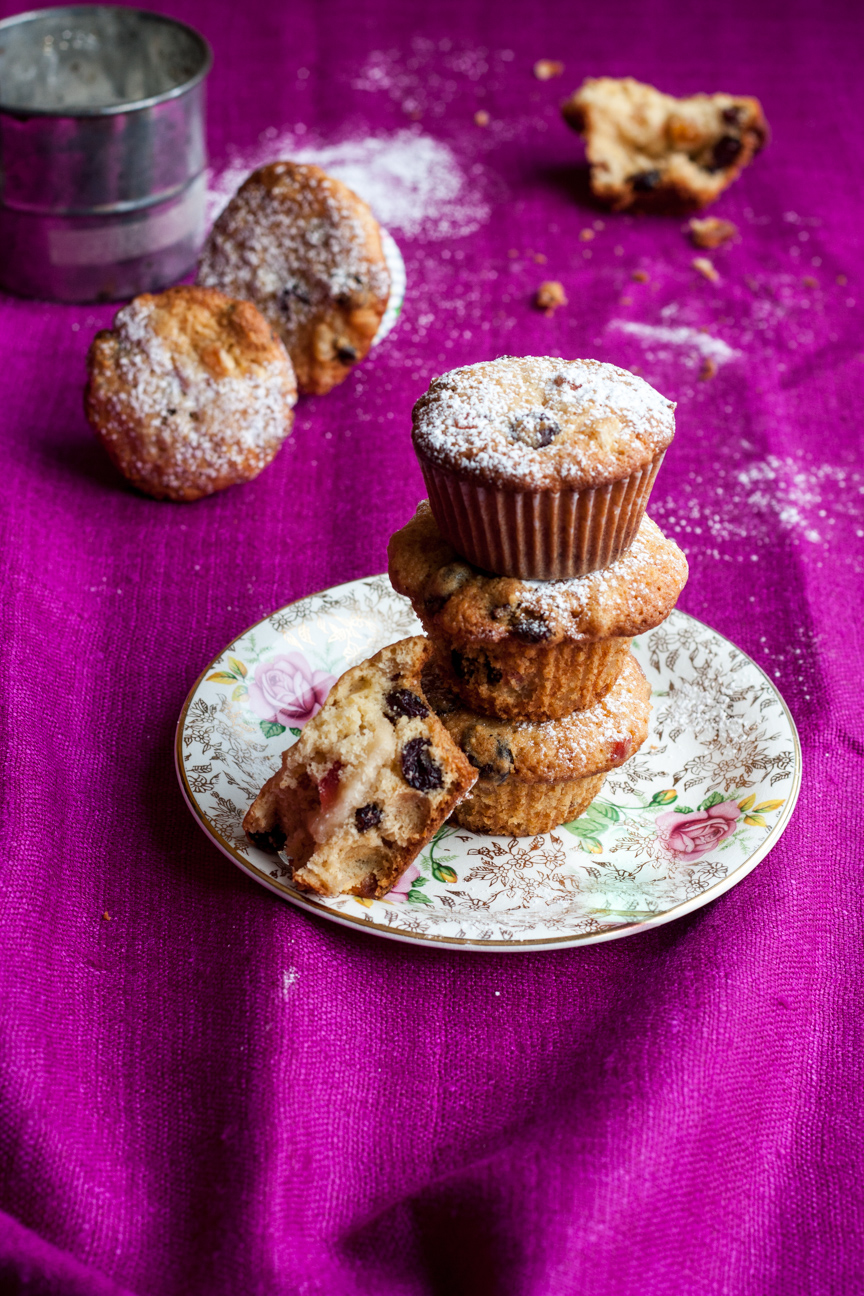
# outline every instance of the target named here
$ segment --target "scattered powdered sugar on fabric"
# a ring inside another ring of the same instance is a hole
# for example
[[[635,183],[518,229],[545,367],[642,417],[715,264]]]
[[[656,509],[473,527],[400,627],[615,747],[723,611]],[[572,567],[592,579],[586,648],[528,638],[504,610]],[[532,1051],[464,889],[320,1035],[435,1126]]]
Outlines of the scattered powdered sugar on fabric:
[[[721,339],[715,337],[701,329],[685,326],[654,325],[617,319],[612,319],[607,326],[608,329],[628,333],[647,345],[654,344],[666,344],[692,352],[712,361],[718,367],[738,357],[740,353]]]
[[[257,146],[234,156],[224,169],[210,173],[207,216],[213,222],[251,171],[269,162],[285,159],[318,166],[344,183],[368,203],[378,221],[388,229],[408,237],[439,240],[468,236],[489,221],[490,205],[476,192],[477,180],[468,179],[450,146],[421,132],[407,128],[394,133],[347,140],[337,143],[314,142],[292,131],[266,133]]]
[[[673,405],[639,377],[612,365],[590,360],[569,362],[543,357],[506,357],[453,370],[434,381],[418,408],[415,423],[415,446],[434,463],[445,469],[466,471],[497,486],[539,489],[562,485],[581,485],[583,476],[604,464],[620,477],[622,465],[635,456],[631,471],[665,447],[674,433]],[[538,427],[546,436],[537,440]]]
[[[837,465],[808,461],[805,457],[768,455],[735,465],[715,465],[710,483],[706,483],[702,473],[692,472],[676,484],[675,494],[655,492],[651,504],[652,511],[670,531],[687,538],[687,548],[708,547],[714,558],[726,557],[716,545],[747,540],[762,546],[774,542],[778,529],[795,543],[830,547],[838,530],[852,527],[856,540],[864,540],[864,472]],[[748,556],[737,553],[738,562]],[[844,546],[847,558],[851,552]]]

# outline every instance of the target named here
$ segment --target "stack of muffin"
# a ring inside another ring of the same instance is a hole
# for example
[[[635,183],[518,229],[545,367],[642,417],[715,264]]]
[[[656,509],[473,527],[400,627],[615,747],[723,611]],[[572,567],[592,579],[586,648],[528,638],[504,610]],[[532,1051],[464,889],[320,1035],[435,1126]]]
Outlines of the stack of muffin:
[[[674,406],[635,374],[593,360],[506,357],[449,372],[436,380],[415,408],[413,438],[430,497],[409,524],[393,536],[389,548],[389,575],[396,590],[408,596],[434,647],[434,660],[424,676],[423,692],[478,774],[477,783],[452,814],[453,821],[474,831],[506,835],[534,835],[576,818],[598,794],[607,772],[630,759],[647,737],[651,689],[629,650],[632,638],[660,624],[673,608],[688,576],[685,557],[645,514],[647,499],[674,428]]]

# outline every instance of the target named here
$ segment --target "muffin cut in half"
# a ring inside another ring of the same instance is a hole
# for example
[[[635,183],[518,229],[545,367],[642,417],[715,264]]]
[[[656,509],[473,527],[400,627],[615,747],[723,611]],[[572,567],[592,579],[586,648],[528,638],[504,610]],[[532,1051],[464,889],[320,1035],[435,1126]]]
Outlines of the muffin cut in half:
[[[475,566],[497,574],[544,581],[572,578],[609,565],[629,547],[639,527],[657,471],[674,434],[674,404],[633,373],[601,361],[507,356],[450,371],[435,380],[413,410],[413,441],[427,487],[431,509],[445,539]]]
[[[472,831],[497,835],[520,836],[539,834],[578,817],[599,793],[607,772],[624,764],[647,738],[650,709],[650,687],[633,655],[628,655],[615,685],[606,697],[591,707],[557,720],[536,723],[498,720],[467,711],[431,665],[424,677],[425,692],[455,742],[479,772],[478,782],[453,812],[452,821]]]
[[[328,897],[344,893],[381,898],[394,884],[477,779],[476,772],[431,709],[422,691],[421,674],[432,647],[422,636],[396,642],[344,674],[334,686],[320,712],[307,723],[298,742],[284,753],[281,768],[265,785],[242,821],[252,843],[266,850],[282,851],[291,862],[293,883],[302,889]]]
[[[566,581],[537,582],[494,576],[463,561],[440,532],[427,502],[421,503],[414,518],[391,538],[388,548],[390,581],[398,592],[407,595],[433,644],[444,677],[471,710],[506,718],[537,720],[556,718],[592,705],[611,689],[625,664],[632,638],[660,624],[672,610],[688,576],[687,561],[680,549],[645,515],[632,547],[608,568]]]
[[[591,186],[595,196],[616,210],[634,209],[680,212],[701,208],[714,201],[769,140],[768,126],[758,99],[721,93],[676,99],[632,78],[588,78],[561,108],[566,121],[585,137],[587,157],[591,167]]]

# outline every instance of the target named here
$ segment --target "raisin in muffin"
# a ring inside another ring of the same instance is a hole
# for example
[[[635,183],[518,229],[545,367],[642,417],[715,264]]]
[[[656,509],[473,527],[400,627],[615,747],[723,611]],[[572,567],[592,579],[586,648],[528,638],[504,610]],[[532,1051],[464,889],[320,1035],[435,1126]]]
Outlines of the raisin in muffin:
[[[98,332],[89,350],[85,414],[116,467],[135,487],[158,499],[190,501],[255,477],[273,458],[291,429],[297,392],[293,369],[284,347],[255,306],[207,288],[177,287],[156,295],[142,294],[117,313],[112,329]]]
[[[388,549],[390,580],[396,590],[407,596],[433,643],[443,676],[471,709],[491,715],[536,720],[556,718],[594,703],[612,688],[626,660],[632,638],[660,624],[672,610],[688,576],[687,561],[678,547],[646,515],[632,547],[609,568],[567,581],[531,582],[491,575],[465,562],[441,535],[427,503],[421,503],[414,518],[392,537]]]
[[[279,160],[252,173],[221,213],[204,247],[199,265],[198,282],[253,301],[282,339],[292,359],[300,391],[321,395],[342,381],[367,354],[386,308],[391,283],[382,248],[379,228],[367,204],[342,183],[315,166]]]
[[[647,737],[650,712],[650,688],[634,657],[628,653],[622,670],[612,690],[592,707],[559,719],[539,723],[493,719],[466,710],[432,666],[424,677],[426,693],[452,738],[478,772],[478,782],[451,815],[454,822],[472,831],[497,835],[518,836],[539,834],[578,817],[599,793],[608,770],[621,766],[637,751]]]
[[[344,893],[381,898],[393,885],[476,780],[476,772],[442,726],[424,697],[420,676],[431,652],[431,645],[420,636],[398,642],[345,673],[334,686],[320,712],[307,723],[298,742],[284,753],[280,770],[264,786],[243,821],[251,842],[265,849],[283,850],[291,862],[293,881],[299,888],[329,897]]]
[[[561,108],[566,121],[585,137],[593,194],[616,210],[632,208],[679,212],[701,208],[714,201],[768,141],[768,126],[758,99],[724,94],[699,94],[678,100],[634,79],[588,78]]]
[[[638,529],[659,465],[674,434],[674,405],[635,374],[599,361],[508,356],[455,369],[436,379],[413,409],[413,443],[424,475],[433,514],[444,537],[473,564],[495,574],[542,580],[571,578],[608,565],[629,547]]]

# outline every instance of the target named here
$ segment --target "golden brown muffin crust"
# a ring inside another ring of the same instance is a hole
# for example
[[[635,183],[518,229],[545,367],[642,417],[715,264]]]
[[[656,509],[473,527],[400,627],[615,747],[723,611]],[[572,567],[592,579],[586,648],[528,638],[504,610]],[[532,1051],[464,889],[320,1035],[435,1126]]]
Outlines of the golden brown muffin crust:
[[[158,294],[142,294],[118,312],[111,329],[98,332],[89,351],[84,411],[117,468],[139,489],[159,499],[193,500],[256,476],[273,458],[292,427],[296,385],[291,362],[282,344],[253,305],[208,288],[180,286]]]
[[[608,568],[566,581],[537,582],[490,575],[469,564],[443,539],[425,500],[412,520],[392,537],[388,546],[389,576],[395,590],[409,598],[428,635],[457,644],[499,643],[513,636],[525,643],[553,644],[565,640],[580,642],[615,637],[632,637],[658,625],[671,611],[687,579],[687,562],[681,550],[646,515],[631,549]]]
[[[385,311],[391,284],[382,249],[379,228],[367,204],[341,182],[315,166],[281,161],[262,167],[250,175],[220,215],[206,243],[200,261],[198,282],[253,301],[284,342],[293,361],[300,391],[322,394],[344,379],[367,354]]]
[[[602,773],[623,764],[646,740],[650,715],[650,687],[634,657],[629,654],[623,669],[611,691],[592,707],[555,720],[534,723],[495,719],[467,711],[440,678],[434,666],[427,668],[423,683],[426,694],[452,738],[478,771],[480,783],[503,784],[511,778],[522,782],[552,784]]]
[[[668,447],[674,435],[674,405],[639,377],[617,366],[590,359],[564,360],[559,358],[506,356],[453,370],[438,377],[414,407],[412,439],[418,455],[436,467],[483,485],[511,491],[580,490],[620,480],[645,467]]]

